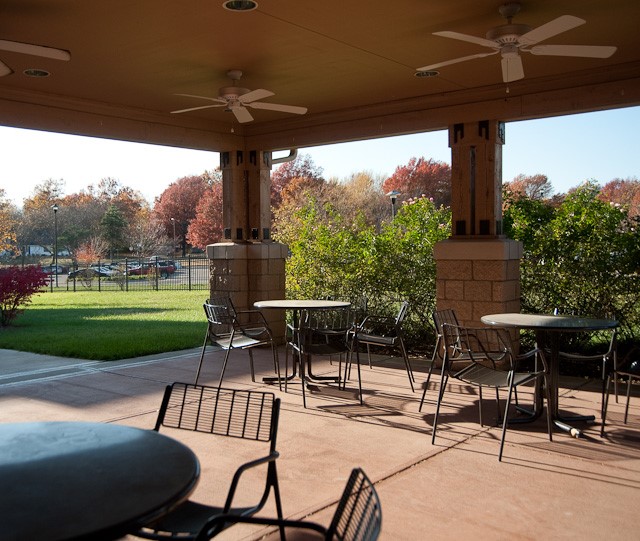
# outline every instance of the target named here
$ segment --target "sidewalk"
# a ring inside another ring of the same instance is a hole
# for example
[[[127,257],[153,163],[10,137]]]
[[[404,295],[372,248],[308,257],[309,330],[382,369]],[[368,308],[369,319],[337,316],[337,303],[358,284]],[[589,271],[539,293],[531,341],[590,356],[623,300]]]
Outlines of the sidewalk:
[[[270,390],[282,399],[278,446],[281,455],[278,465],[285,515],[327,523],[352,467],[361,465],[377,486],[383,507],[383,540],[458,539],[637,539],[637,506],[640,496],[640,399],[632,399],[629,424],[622,425],[623,398],[618,405],[611,399],[607,436],[600,439],[598,422],[584,429],[584,437],[577,440],[557,430],[549,443],[544,418],[529,425],[518,425],[508,430],[503,462],[497,460],[500,432],[496,427],[479,427],[477,420],[477,394],[454,383],[447,395],[435,445],[431,445],[431,424],[438,378],[433,379],[422,414],[417,411],[424,376],[416,359],[414,367],[419,384],[415,393],[411,393],[401,362],[375,362],[373,368],[362,365],[364,406],[358,404],[354,378],[346,392],[320,384],[307,394],[308,409],[303,410],[300,383],[292,383],[287,394],[261,382],[261,377],[272,373],[272,361],[267,350],[256,351],[256,384],[250,381],[246,352],[234,352],[225,377],[225,386]],[[113,362],[84,361],[0,350],[0,421],[83,420],[125,424],[145,428],[152,428],[165,384],[175,381],[192,382],[200,352],[196,349]],[[220,501],[226,494],[230,474],[220,474],[238,465],[232,456],[220,456],[210,436],[180,431],[169,434],[191,446],[202,461],[202,479],[192,498],[201,501]],[[562,380],[561,409],[577,413],[598,413],[600,408],[599,381],[591,384],[576,380]],[[224,532],[220,539],[261,539],[269,531],[259,526],[236,526]],[[208,349],[201,383],[216,384],[223,354]],[[335,373],[336,366],[321,362],[313,367],[317,373]],[[265,513],[274,514],[271,501]]]

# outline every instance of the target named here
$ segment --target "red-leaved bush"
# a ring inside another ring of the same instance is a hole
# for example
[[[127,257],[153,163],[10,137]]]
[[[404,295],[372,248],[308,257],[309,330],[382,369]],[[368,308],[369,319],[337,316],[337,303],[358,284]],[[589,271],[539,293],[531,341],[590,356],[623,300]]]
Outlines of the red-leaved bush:
[[[19,307],[29,303],[33,295],[42,289],[48,282],[48,278],[46,274],[40,267],[32,266],[22,268],[17,266],[0,268],[0,327],[8,326],[17,316],[20,312]]]

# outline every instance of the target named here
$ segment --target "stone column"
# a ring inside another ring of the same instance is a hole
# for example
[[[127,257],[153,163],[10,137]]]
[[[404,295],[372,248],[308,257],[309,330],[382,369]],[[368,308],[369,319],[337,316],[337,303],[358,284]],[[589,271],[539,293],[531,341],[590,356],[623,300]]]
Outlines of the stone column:
[[[456,124],[449,127],[449,144],[452,150],[452,237],[436,245],[434,255],[437,265],[437,309],[454,308],[462,324],[479,326],[481,316],[489,313],[506,312],[516,312],[520,310],[520,280],[519,265],[522,254],[522,244],[504,237],[502,233],[502,146],[504,142],[504,123],[493,120],[472,123]]]
[[[234,150],[220,154],[223,183],[223,216],[224,242],[207,246],[207,254],[210,261],[210,292],[228,292],[238,310],[252,309],[255,301],[268,299],[285,298],[285,262],[288,251],[287,246],[271,241],[270,177],[271,161],[271,152]],[[265,313],[274,334],[280,338],[284,337],[285,325],[283,313],[275,311]]]

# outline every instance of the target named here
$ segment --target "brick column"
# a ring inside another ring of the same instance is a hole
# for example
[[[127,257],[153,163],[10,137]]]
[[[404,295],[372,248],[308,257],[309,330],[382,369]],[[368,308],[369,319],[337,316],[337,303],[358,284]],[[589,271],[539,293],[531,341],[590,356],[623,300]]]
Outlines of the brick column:
[[[516,312],[520,311],[520,279],[519,266],[522,255],[522,246],[519,242],[507,239],[502,234],[502,146],[504,142],[504,123],[493,120],[449,126],[449,142],[452,152],[452,237],[448,240],[437,244],[433,252],[436,260],[437,292],[437,309],[454,308],[462,324],[479,326],[481,316],[489,313]]]
[[[223,291],[229,293],[237,309],[252,309],[254,301],[285,298],[285,263],[288,247],[270,240],[270,185],[271,153],[259,151],[237,151],[221,153],[221,167],[223,179],[223,224],[225,241],[207,246],[207,255],[210,261],[210,292]],[[276,337],[281,338],[285,335],[284,314],[278,311],[264,312]]]

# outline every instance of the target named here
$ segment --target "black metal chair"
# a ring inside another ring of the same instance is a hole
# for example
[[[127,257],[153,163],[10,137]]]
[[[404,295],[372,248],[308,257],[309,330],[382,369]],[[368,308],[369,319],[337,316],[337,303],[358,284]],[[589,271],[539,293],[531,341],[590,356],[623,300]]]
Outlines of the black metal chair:
[[[219,525],[229,523],[246,523],[277,526],[286,529],[309,530],[320,533],[325,541],[332,541],[336,539],[342,541],[374,541],[379,537],[381,530],[382,514],[380,501],[375,487],[362,469],[356,467],[352,471],[338,504],[332,520],[328,527],[309,521],[285,520],[273,518],[251,517],[244,517],[230,514],[214,518],[204,527],[197,538],[197,541],[205,541],[217,535]]]
[[[230,298],[226,293],[210,297],[203,305],[208,324],[196,375],[195,381],[197,385],[200,375],[206,348],[209,343],[226,351],[218,385],[221,385],[231,351],[235,349],[248,350],[250,363],[251,379],[255,382],[255,375],[252,348],[267,345],[271,346],[274,364],[274,369],[278,375],[278,382],[280,386],[280,371],[277,347],[270,329],[263,314],[257,310],[236,311]]]
[[[262,510],[273,490],[278,518],[283,517],[276,465],[279,454],[276,449],[280,402],[272,393],[212,387],[177,382],[166,387],[154,430],[159,431],[161,427],[193,431],[269,444],[269,453],[243,464],[236,469],[223,507],[217,507],[188,500],[164,517],[140,529],[135,535],[149,539],[163,540],[168,539],[193,540],[209,520],[216,516],[229,513],[244,517],[252,515]],[[265,485],[256,504],[248,507],[234,507],[234,498],[244,472],[260,466],[266,467]],[[231,523],[220,522],[215,525],[218,533]]]
[[[352,346],[357,358],[359,365],[359,345],[363,344],[367,346],[367,352],[369,364],[371,368],[371,357],[370,346],[383,347],[389,349],[399,349],[401,353],[406,369],[412,392],[414,391],[414,382],[415,380],[408,356],[403,337],[403,333],[402,326],[410,305],[407,301],[403,301],[396,316],[392,317],[376,315],[367,315],[362,322],[358,325],[353,334],[353,341]]]
[[[602,403],[604,403],[606,388],[607,374],[611,369],[615,369],[617,362],[617,329],[610,329],[602,332],[605,337],[607,333],[611,333],[607,349],[597,353],[591,354],[585,354],[573,352],[561,351],[558,354],[560,359],[582,363],[587,362],[593,362],[600,363],[602,383]],[[614,391],[616,402],[618,401],[618,378],[614,378]],[[587,333],[588,340],[592,338],[593,332]]]
[[[614,366],[613,370],[609,372],[606,380],[605,391],[602,403],[602,413],[601,436],[604,436],[606,420],[609,398],[611,381],[617,382],[626,380],[627,385],[626,400],[623,422],[627,425],[632,381],[640,381],[640,348],[634,347],[627,355],[620,366]]]
[[[303,404],[306,408],[306,385],[307,379],[318,381],[336,381],[340,387],[342,376],[342,359],[350,353],[351,349],[349,334],[354,327],[354,311],[349,307],[317,310],[303,310],[300,316],[299,328],[294,333],[295,339],[291,341],[290,345],[294,351],[294,361],[299,367],[302,386]],[[319,376],[312,372],[312,358],[318,356],[339,357],[338,376]],[[358,368],[359,399],[362,404],[362,390],[359,366]],[[285,362],[285,374],[288,369],[287,362]],[[285,378],[285,392],[287,389],[287,382]]]
[[[482,406],[482,388],[487,387],[496,389],[496,400],[498,411],[498,421],[502,416],[502,431],[499,455],[499,462],[502,458],[506,431],[509,420],[508,415],[513,392],[516,387],[540,379],[544,380],[547,404],[547,418],[549,439],[552,440],[552,425],[549,390],[548,369],[544,353],[538,348],[521,355],[516,355],[508,329],[493,327],[469,328],[445,323],[442,327],[445,347],[444,363],[437,405],[433,423],[432,436],[432,445],[435,441],[440,407],[449,378],[449,376],[478,388],[479,406],[479,422],[483,427]],[[520,362],[533,357],[542,363],[542,367],[537,366],[528,371],[518,371]],[[501,415],[498,393],[498,389],[508,389],[508,396],[503,416]],[[449,365],[461,356],[465,361],[466,366],[454,372]]]
[[[453,309],[444,309],[433,311],[432,316],[436,332],[436,341],[433,354],[429,366],[427,378],[423,385],[423,392],[418,411],[422,411],[423,406],[431,377],[434,369],[439,363],[442,367],[444,363],[444,344],[442,327],[445,323],[453,325],[460,325],[457,316]]]

